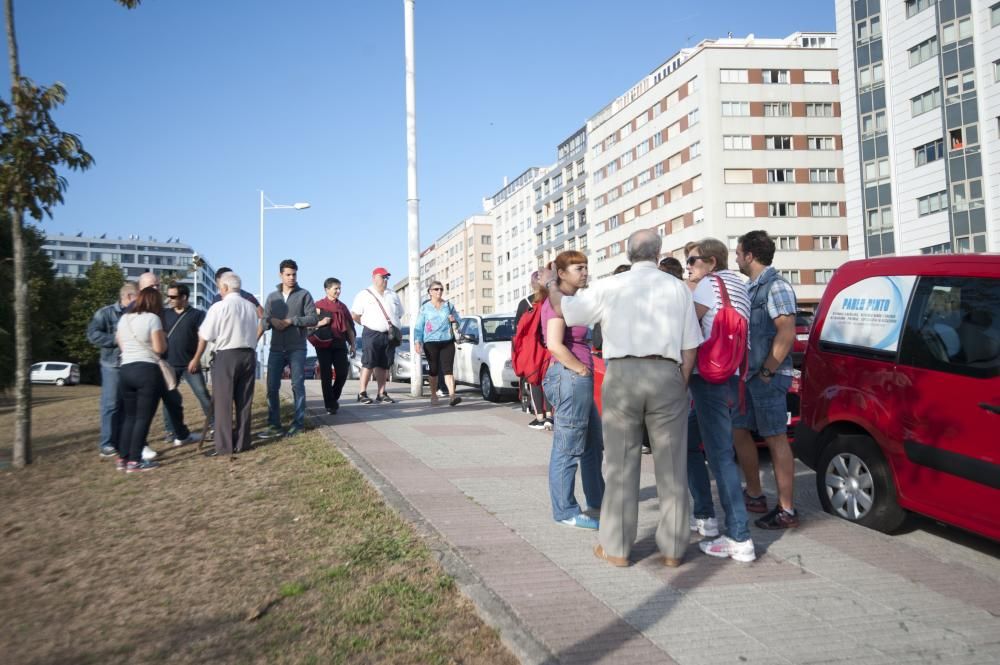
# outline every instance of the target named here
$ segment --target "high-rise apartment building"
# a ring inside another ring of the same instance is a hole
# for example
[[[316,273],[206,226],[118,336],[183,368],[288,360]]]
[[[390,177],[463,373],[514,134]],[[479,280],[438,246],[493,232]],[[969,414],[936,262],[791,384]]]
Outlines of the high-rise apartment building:
[[[558,145],[556,163],[539,174],[534,183],[534,225],[536,266],[545,264],[553,260],[556,254],[564,250],[578,250],[587,253],[588,248],[587,229],[588,231],[585,157],[587,142],[586,127],[582,127]]]
[[[441,281],[445,288],[444,297],[452,302],[460,314],[488,314],[494,312],[494,293],[493,220],[489,215],[476,214],[460,222],[439,238],[420,255],[420,281],[421,301],[426,300],[428,287],[431,281]]]
[[[533,185],[538,177],[547,172],[543,168],[531,167],[526,170],[512,182],[505,181],[503,187],[492,196],[483,200],[483,208],[493,220],[493,250],[491,258],[494,265],[494,290],[496,310],[500,312],[515,311],[520,298],[525,297],[530,289],[530,274],[536,267]],[[482,252],[484,260],[489,252]]]
[[[1000,120],[1000,3],[993,0],[836,0],[847,206],[851,258],[945,252],[1000,251],[1000,144],[997,139]]]
[[[655,228],[663,237],[665,252],[681,256],[685,243],[713,236],[735,248],[736,238],[747,231],[764,228],[778,243],[774,265],[793,284],[801,303],[816,303],[835,269],[847,259],[847,236],[837,60],[833,33],[797,33],[781,39],[735,38],[708,40],[681,50],[587,122],[587,193],[589,198],[591,274],[598,278],[610,274],[617,265],[626,263],[625,246],[628,236],[639,228]]]
[[[192,305],[204,309],[210,305],[217,292],[212,266],[189,245],[170,239],[166,243],[150,238],[144,240],[137,236],[131,236],[127,238],[85,237],[80,234],[74,236],[48,235],[42,248],[53,262],[57,276],[78,278],[83,276],[91,265],[99,260],[106,264],[119,264],[126,280],[136,280],[143,272],[152,271],[162,278],[179,277],[178,282],[189,285],[192,295],[190,301]]]

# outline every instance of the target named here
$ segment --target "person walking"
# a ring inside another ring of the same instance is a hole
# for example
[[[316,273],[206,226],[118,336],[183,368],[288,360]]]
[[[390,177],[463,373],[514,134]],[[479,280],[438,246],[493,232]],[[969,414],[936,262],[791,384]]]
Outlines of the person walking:
[[[360,375],[360,391],[356,400],[363,404],[396,402],[386,392],[387,374],[395,355],[395,348],[390,339],[390,326],[401,330],[402,304],[396,294],[387,287],[390,274],[384,267],[376,267],[372,273],[372,286],[359,292],[352,303],[351,310],[354,321],[362,325],[362,367]],[[367,387],[373,374],[377,384],[377,394],[374,400],[367,395]]]
[[[187,369],[191,374],[198,368],[208,343],[214,343],[215,355],[211,371],[214,396],[214,413],[216,427],[215,448],[208,456],[227,456],[248,451],[252,447],[250,432],[256,369],[256,345],[259,321],[256,306],[241,294],[241,279],[235,273],[229,272],[218,276],[217,281],[222,299],[210,307],[198,331],[198,345]],[[233,413],[234,404],[236,412],[236,423],[234,428]]]
[[[461,397],[457,396],[453,371],[455,352],[455,332],[460,317],[451,302],[443,299],[443,284],[439,281],[432,281],[428,289],[429,299],[421,307],[418,313],[413,337],[415,351],[418,356],[423,352],[427,359],[429,367],[428,373],[432,405],[439,405],[439,398],[437,392],[440,376],[447,386],[450,397],[449,406],[457,406],[461,401]]]
[[[605,484],[601,471],[603,448],[601,421],[594,398],[593,360],[589,340],[588,326],[567,326],[566,321],[555,312],[550,298],[542,301],[541,317],[543,338],[552,360],[543,380],[543,389],[554,410],[554,431],[549,466],[549,490],[554,520],[563,524],[584,529],[599,529],[599,521],[585,514],[577,502],[574,491],[577,465],[579,466],[587,507],[592,510],[600,510],[604,496]],[[581,251],[562,251],[555,259],[555,287],[561,295],[571,296],[587,286],[588,272],[587,258]]]
[[[349,309],[339,298],[342,287],[341,280],[331,277],[324,281],[325,297],[316,302],[317,326],[308,339],[316,349],[324,407],[327,413],[332,415],[337,413],[343,388],[350,374],[350,363],[349,356],[354,354],[356,346],[354,322]]]
[[[100,457],[115,457],[118,453],[117,443],[120,432],[119,388],[120,372],[120,350],[116,337],[117,327],[121,317],[133,304],[138,294],[137,284],[129,282],[120,287],[118,302],[101,308],[94,314],[87,328],[86,335],[89,342],[100,349],[101,392],[100,399],[100,436],[98,444]]]
[[[748,511],[766,513],[754,522],[756,526],[766,529],[781,529],[798,526],[799,520],[793,503],[794,459],[787,437],[787,395],[793,376],[791,352],[795,337],[796,298],[793,287],[771,266],[776,245],[764,230],[756,230],[739,237],[736,252],[736,260],[741,272],[750,278],[748,289],[751,306],[750,311],[748,372],[743,379],[746,383],[746,413],[736,416],[734,423],[734,439],[736,451],[746,482],[745,501]],[[760,484],[758,452],[751,431],[763,436],[769,449],[778,490],[778,501],[770,512]]]
[[[660,512],[655,537],[665,565],[679,567],[689,541],[689,511],[686,476],[686,434],[689,403],[686,387],[702,338],[690,290],[673,277],[658,270],[656,262],[660,254],[661,239],[653,230],[645,229],[634,232],[628,239],[628,256],[633,266],[630,271],[607,278],[572,296],[563,296],[550,269],[539,274],[556,314],[562,316],[568,326],[601,324],[604,338],[603,351],[607,366],[602,392],[606,472],[606,487],[601,511],[600,542],[593,551],[597,557],[617,566],[630,566],[629,556],[637,534],[642,427],[645,422],[650,434]]]
[[[190,362],[198,348],[198,329],[205,317],[205,312],[189,305],[190,289],[186,284],[175,283],[167,287],[167,300],[169,307],[163,312],[163,322],[168,345],[166,359],[175,372],[178,386],[182,378],[188,384],[199,403],[211,430],[214,415],[204,375],[199,364],[192,372]],[[163,413],[165,429],[169,432],[176,432],[169,410],[164,409]],[[177,399],[180,407],[183,411],[182,397],[178,391]],[[174,439],[174,445],[181,445],[184,440]]]
[[[276,290],[269,295],[265,302],[263,319],[259,334],[272,329],[267,366],[268,429],[258,434],[258,438],[268,439],[284,435],[293,436],[303,431],[305,427],[305,409],[306,403],[304,375],[308,329],[317,325],[318,320],[315,303],[310,293],[297,285],[297,263],[290,258],[280,262],[279,271],[281,281]],[[285,366],[289,367],[293,398],[294,412],[291,426],[286,433],[281,424],[279,391],[283,372]]]
[[[756,558],[740,481],[740,473],[734,455],[732,418],[739,413],[739,375],[735,374],[723,383],[708,382],[695,367],[689,385],[698,425],[694,430],[701,437],[691,437],[689,427],[688,480],[694,504],[690,530],[717,539],[700,543],[703,553],[717,557],[730,557],[739,562],[750,562]],[[704,338],[711,339],[716,316],[727,302],[748,323],[750,316],[750,300],[744,281],[738,273],[728,269],[729,247],[715,238],[706,238],[699,243],[688,257],[692,279],[697,285],[693,293],[696,315],[700,321]],[[710,482],[705,463],[706,459],[716,482],[725,517],[725,524],[720,537]],[[704,455],[699,450],[699,444],[704,450]]]
[[[152,459],[143,459],[143,450],[158,402],[166,388],[162,372],[158,364],[159,358],[168,348],[160,316],[162,311],[162,297],[155,287],[148,287],[139,292],[132,311],[123,315],[119,323],[116,336],[121,355],[120,388],[123,410],[121,433],[118,440],[118,457],[117,468],[128,473],[155,469],[160,465]]]
[[[542,387],[528,383],[524,378],[519,378],[520,386],[519,390],[522,400],[524,411],[532,413],[533,419],[528,425],[531,429],[552,431],[553,425],[551,414],[547,407]],[[531,294],[520,301],[515,315],[515,332],[519,327],[522,317],[532,311],[541,301],[535,299],[546,297],[538,281],[538,271],[533,271],[530,280],[530,286]]]

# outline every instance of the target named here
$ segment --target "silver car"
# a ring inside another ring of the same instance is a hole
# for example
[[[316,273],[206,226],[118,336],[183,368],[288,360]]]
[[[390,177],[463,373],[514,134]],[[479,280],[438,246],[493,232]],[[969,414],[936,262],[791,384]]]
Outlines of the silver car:
[[[408,326],[401,329],[402,335],[402,342],[400,346],[396,348],[394,359],[391,365],[390,370],[389,380],[395,382],[410,382],[411,366],[412,359],[410,341],[410,330]],[[425,357],[421,356],[424,381],[427,381],[427,377],[429,372],[429,365]]]

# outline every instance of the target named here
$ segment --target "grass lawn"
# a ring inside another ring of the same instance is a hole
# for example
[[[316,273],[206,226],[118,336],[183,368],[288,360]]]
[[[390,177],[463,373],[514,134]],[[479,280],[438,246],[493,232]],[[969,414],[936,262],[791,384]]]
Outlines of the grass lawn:
[[[193,445],[175,448],[163,444],[160,415],[148,440],[161,452],[161,469],[126,476],[96,454],[98,391],[88,385],[65,388],[35,386],[34,433],[38,445],[36,463],[24,471],[0,471],[0,662],[36,665],[63,663],[512,663],[516,661],[435,562],[420,540],[322,435],[315,431],[264,445],[235,460],[205,459]],[[14,407],[2,399],[0,411],[0,460],[8,459]],[[255,404],[255,425],[263,426],[264,398],[259,392]],[[197,411],[193,397],[186,392],[187,414]]]

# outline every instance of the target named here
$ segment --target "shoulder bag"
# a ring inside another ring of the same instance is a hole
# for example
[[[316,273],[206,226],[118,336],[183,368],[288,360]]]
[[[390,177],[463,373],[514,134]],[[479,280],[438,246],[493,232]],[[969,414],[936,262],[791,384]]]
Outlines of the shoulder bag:
[[[139,339],[134,333],[129,322],[126,320],[126,325],[132,338],[151,352],[157,359],[157,363],[160,369],[168,391],[174,391],[177,387],[177,377],[173,367],[157,354],[149,344]]]
[[[386,320],[388,327],[389,343],[390,347],[396,347],[402,344],[402,334],[400,329],[394,325],[377,295],[373,293],[370,289],[366,289],[373,297],[381,310]]]

